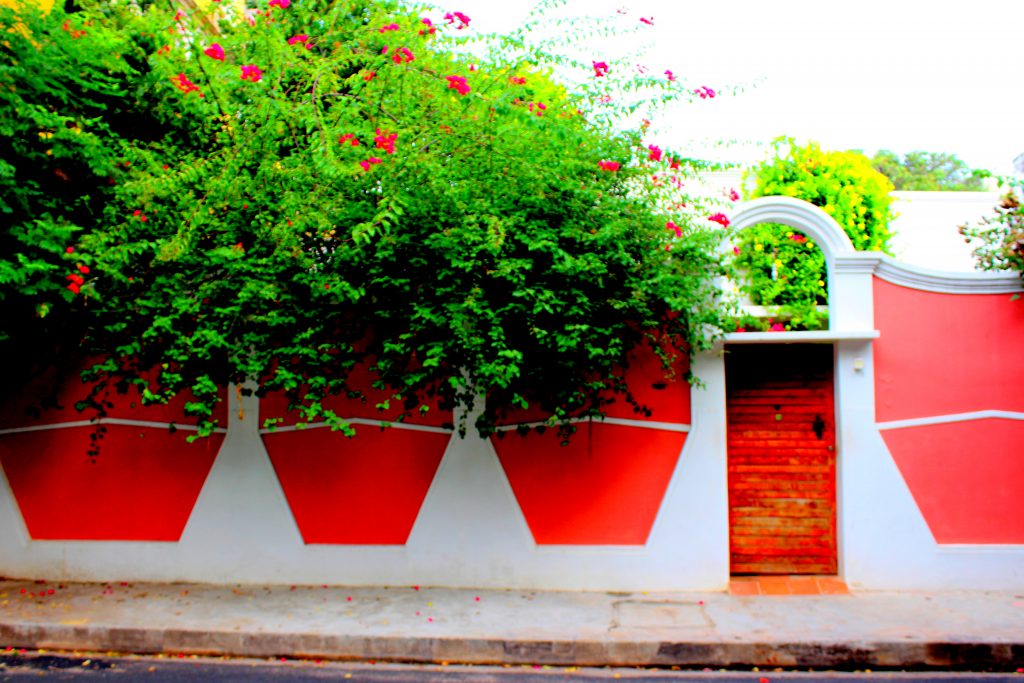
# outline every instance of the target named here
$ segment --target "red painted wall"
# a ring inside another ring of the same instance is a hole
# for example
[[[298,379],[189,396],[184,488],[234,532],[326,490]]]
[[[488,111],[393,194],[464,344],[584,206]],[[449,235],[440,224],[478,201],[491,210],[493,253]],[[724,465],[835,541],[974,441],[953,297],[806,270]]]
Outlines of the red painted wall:
[[[645,545],[687,437],[687,433],[635,426],[608,424],[597,421],[581,423],[577,432],[564,447],[555,429],[521,435],[511,430],[492,437],[492,443],[536,544],[599,545]],[[676,381],[664,381],[659,359],[648,346],[642,346],[631,354],[627,377],[638,400],[653,411],[647,418],[620,399],[607,410],[610,417],[687,426],[690,419],[690,387],[684,378],[687,367],[684,361],[676,365]],[[509,424],[542,420],[547,416],[530,409],[510,418]]]
[[[1024,411],[1024,365],[1019,358],[1019,347],[1024,335],[1024,298],[1015,301],[1010,294],[988,295],[944,294],[920,291],[874,279],[875,324],[881,335],[873,344],[876,382],[876,417],[879,422],[990,409]]]
[[[1024,412],[1024,363],[1020,362],[1019,347],[1024,335],[1024,300],[1014,300],[1012,295],[944,294],[920,291],[874,279],[875,321],[881,336],[874,343],[877,421],[882,422],[990,410]],[[884,430],[880,431],[937,543],[1024,543],[1024,422],[1007,419],[985,419]]]
[[[1024,421],[987,419],[974,421],[885,430],[881,433],[937,543],[1024,544]]]

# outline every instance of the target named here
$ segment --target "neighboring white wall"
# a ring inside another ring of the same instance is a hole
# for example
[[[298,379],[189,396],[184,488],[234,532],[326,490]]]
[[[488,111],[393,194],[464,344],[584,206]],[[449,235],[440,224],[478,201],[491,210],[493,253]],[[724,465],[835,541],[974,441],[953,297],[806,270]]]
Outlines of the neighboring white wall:
[[[1000,198],[999,192],[898,192],[891,193],[895,200],[892,208],[898,215],[890,226],[893,231],[892,250],[896,259],[905,264],[946,271],[971,272],[975,270],[975,263],[971,254],[972,248],[958,232],[959,225],[978,222],[981,218],[994,215],[994,209]]]

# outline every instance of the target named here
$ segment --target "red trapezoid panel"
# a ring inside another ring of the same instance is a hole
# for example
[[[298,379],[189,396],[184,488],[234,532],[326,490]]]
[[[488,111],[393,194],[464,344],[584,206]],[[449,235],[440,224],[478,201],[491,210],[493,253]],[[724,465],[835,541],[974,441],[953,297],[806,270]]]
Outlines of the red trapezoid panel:
[[[354,439],[324,428],[267,433],[262,437],[287,500],[306,544],[405,545],[451,436],[447,434],[395,428],[386,429],[357,425]]]
[[[348,378],[348,384],[365,394],[365,399],[351,398],[344,396],[331,396],[323,401],[324,406],[344,418],[359,418],[389,422],[393,422],[402,410],[400,402],[391,397],[393,392],[373,388],[374,375],[369,371],[369,362],[354,367]],[[301,420],[301,413],[288,410],[288,399],[283,392],[272,392],[260,399],[260,424],[269,419],[280,420],[277,424],[282,426],[293,425]],[[426,401],[427,413],[421,413],[417,408],[405,421],[410,424],[437,426],[451,425],[453,421],[452,410],[442,410],[437,399]],[[377,405],[386,402],[390,405],[387,410],[378,409]]]
[[[94,362],[90,360],[78,363],[58,382],[56,367],[48,368],[26,386],[20,387],[0,402],[0,428],[9,428],[90,420],[97,415],[90,409],[80,413],[74,405],[88,396],[92,386],[81,382],[80,372]],[[185,414],[185,403],[195,399],[189,391],[178,396],[166,405],[143,405],[140,393],[134,386],[122,394],[111,388],[103,388],[97,399],[113,404],[107,407],[107,417],[163,423],[196,424],[197,418]],[[227,405],[226,389],[220,388],[221,400],[215,409],[213,418],[221,426],[226,425]],[[44,399],[57,404],[40,412],[39,408]]]
[[[107,431],[99,443],[99,454],[93,458],[87,457],[95,427],[68,427],[0,435],[0,461],[32,540],[148,541],[178,541],[223,441],[222,433],[188,444],[186,431],[170,432],[165,428],[106,425]]]
[[[613,397],[609,391],[608,396],[616,399],[605,410],[609,417],[681,424],[690,424],[690,386],[686,378],[689,367],[689,359],[685,356],[678,358],[672,368],[672,377],[667,380],[660,360],[649,343],[645,342],[630,352],[626,379],[631,390],[639,403],[652,411],[649,417],[637,412],[622,396]],[[532,405],[529,409],[512,411],[502,423],[515,424],[543,421],[550,416],[537,406]]]
[[[686,433],[597,423],[584,423],[564,447],[554,430],[522,436],[512,432],[491,438],[497,454],[536,543],[576,545],[642,545],[646,542],[686,439]]]
[[[1009,294],[992,295],[946,294],[919,291],[874,278],[875,322],[881,336],[873,343],[876,386],[876,415],[879,422],[990,409],[1024,411],[1024,364],[1019,362],[1019,340],[1024,338],[1024,299],[1016,300]]]
[[[959,543],[982,544],[1024,544],[1024,447],[1024,421],[985,419],[981,420],[886,430],[881,431],[886,443],[936,541],[941,544]]]

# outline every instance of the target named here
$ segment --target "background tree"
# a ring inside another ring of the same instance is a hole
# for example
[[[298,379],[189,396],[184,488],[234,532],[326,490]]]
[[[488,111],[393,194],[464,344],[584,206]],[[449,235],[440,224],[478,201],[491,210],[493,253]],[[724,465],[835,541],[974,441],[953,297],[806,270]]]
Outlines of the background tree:
[[[679,188],[701,165],[643,139],[643,129],[623,129],[606,102],[628,90],[633,108],[644,91],[660,102],[692,91],[662,76],[615,81],[633,68],[587,66],[592,85],[578,97],[547,76],[553,64],[526,43],[530,28],[503,41],[487,60],[472,59],[462,47],[472,19],[457,11],[445,15],[399,1],[272,1],[245,16],[224,2],[207,12],[160,4],[85,3],[77,14],[24,15],[26,30],[3,56],[9,68],[41,49],[58,56],[73,47],[115,60],[110,96],[119,108],[138,109],[135,134],[112,126],[101,108],[89,119],[110,157],[94,174],[112,178],[81,225],[69,231],[42,230],[27,242],[51,241],[50,256],[75,267],[70,288],[56,269],[45,277],[80,325],[73,344],[102,359],[89,376],[139,385],[145,400],[160,402],[190,391],[189,412],[209,417],[223,384],[255,379],[260,393],[283,390],[305,417],[349,428],[328,406],[331,395],[361,395],[349,378],[366,374],[406,416],[439,402],[477,410],[477,429],[487,435],[508,411],[538,405],[563,426],[573,417],[600,414],[611,396],[632,400],[622,374],[631,350],[646,340],[662,355],[668,376],[678,356],[703,347],[721,321],[716,287],[718,230]],[[65,62],[35,59],[36,79],[25,78],[12,109],[15,122],[53,95],[49,83],[63,78]],[[23,203],[17,173],[6,188],[22,222],[40,213]],[[32,291],[15,282],[13,297],[31,301]],[[6,163],[21,169],[21,150],[11,149]],[[25,123],[29,137],[50,129]],[[118,43],[93,42],[96,35],[117,37]]]
[[[890,179],[896,190],[907,191],[982,191],[986,188],[984,181],[992,175],[986,170],[971,170],[968,165],[953,154],[918,151],[909,152],[902,157],[888,150],[879,150],[871,160],[874,168]]]
[[[888,252],[891,235],[889,224],[893,217],[890,193],[893,187],[886,177],[872,168],[870,160],[859,152],[824,151],[814,142],[801,146],[789,137],[774,140],[771,158],[751,168],[745,177],[749,197],[778,195],[796,197],[820,207],[843,227],[856,249]],[[746,229],[737,236],[735,261],[742,287],[754,304],[778,308],[776,316],[785,320],[786,329],[818,328],[828,321],[815,307],[827,303],[827,273],[821,249],[804,235],[787,226],[765,224]]]

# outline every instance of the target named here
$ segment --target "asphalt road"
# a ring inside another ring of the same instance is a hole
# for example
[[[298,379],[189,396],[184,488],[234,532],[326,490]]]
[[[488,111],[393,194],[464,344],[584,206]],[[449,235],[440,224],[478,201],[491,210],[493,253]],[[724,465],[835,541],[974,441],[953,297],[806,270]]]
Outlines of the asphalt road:
[[[424,681],[444,683],[681,683],[839,683],[870,681],[880,683],[1024,683],[1024,673],[928,672],[839,672],[755,671],[691,671],[646,669],[511,666],[507,667],[418,665],[322,662],[303,660],[268,661],[264,660],[125,656],[117,657],[38,653],[12,654],[0,654],[0,682],[20,683],[41,679],[53,681],[98,682],[192,683],[196,682],[231,683],[249,682],[286,683],[341,681],[356,683],[417,683]]]

